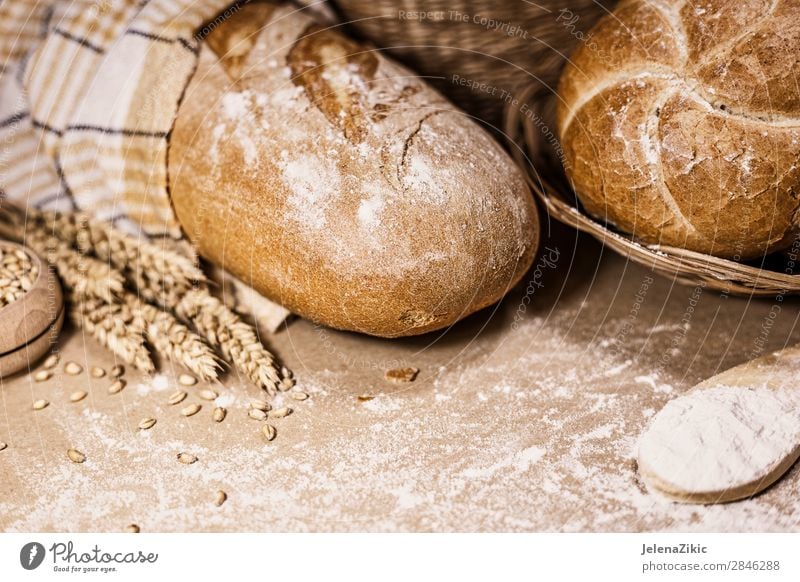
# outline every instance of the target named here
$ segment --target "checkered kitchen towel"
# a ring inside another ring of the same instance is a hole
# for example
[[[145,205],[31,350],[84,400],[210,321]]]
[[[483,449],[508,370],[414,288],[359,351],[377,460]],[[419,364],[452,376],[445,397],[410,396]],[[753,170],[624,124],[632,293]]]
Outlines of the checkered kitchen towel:
[[[168,199],[166,161],[169,134],[183,91],[193,72],[202,38],[239,6],[225,0],[0,0],[0,191],[11,200],[53,210],[85,209],[127,230],[153,236],[181,236]]]

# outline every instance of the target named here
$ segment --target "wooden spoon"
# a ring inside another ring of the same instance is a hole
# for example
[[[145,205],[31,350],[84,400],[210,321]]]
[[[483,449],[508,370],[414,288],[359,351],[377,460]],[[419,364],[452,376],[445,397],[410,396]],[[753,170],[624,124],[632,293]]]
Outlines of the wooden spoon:
[[[691,503],[721,503],[753,496],[772,484],[786,472],[800,456],[800,346],[794,346],[751,361],[733,368],[700,383],[684,395],[668,403],[655,417],[639,441],[638,454],[639,472],[648,486],[675,500]]]

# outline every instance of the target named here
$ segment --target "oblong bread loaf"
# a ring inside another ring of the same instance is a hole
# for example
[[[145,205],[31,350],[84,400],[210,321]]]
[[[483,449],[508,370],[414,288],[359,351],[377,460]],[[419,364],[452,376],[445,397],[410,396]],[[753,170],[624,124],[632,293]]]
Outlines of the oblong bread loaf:
[[[523,177],[510,158],[486,132],[407,69],[329,29],[322,28],[292,8],[260,3],[246,5],[212,31],[201,49],[197,71],[188,86],[171,135],[168,165],[172,203],[183,230],[204,256],[295,313],[328,326],[382,336],[412,335],[444,327],[500,299],[530,267],[538,242],[538,216]]]

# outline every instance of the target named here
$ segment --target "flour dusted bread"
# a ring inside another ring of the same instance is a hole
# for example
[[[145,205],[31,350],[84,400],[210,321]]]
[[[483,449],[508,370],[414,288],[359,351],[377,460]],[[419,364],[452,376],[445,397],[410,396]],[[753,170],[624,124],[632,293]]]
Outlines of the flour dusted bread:
[[[528,269],[538,244],[538,224],[535,206],[517,167],[488,134],[409,71],[330,29],[321,28],[291,7],[262,3],[246,5],[212,32],[203,44],[196,73],[188,86],[171,135],[169,166],[171,198],[181,225],[200,253],[295,313],[333,327],[383,336],[411,335],[444,327],[500,298]]]
[[[797,233],[800,198],[800,22],[800,3],[793,0],[704,0],[700,2],[625,0],[593,29],[592,42],[580,47],[560,79],[558,121],[568,176],[587,212],[646,242],[679,247],[736,259],[752,258],[788,246]]]

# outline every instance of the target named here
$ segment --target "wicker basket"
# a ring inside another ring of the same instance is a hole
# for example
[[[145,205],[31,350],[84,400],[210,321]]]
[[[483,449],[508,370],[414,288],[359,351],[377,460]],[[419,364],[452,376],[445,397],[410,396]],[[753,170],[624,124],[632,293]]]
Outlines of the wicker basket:
[[[556,141],[553,110],[555,87],[564,62],[577,42],[576,30],[587,34],[593,24],[616,0],[503,0],[333,0],[352,29],[407,63],[461,107],[492,125],[500,125],[510,143],[512,153],[525,172],[531,187],[551,217],[595,237],[616,252],[680,283],[700,285],[732,294],[766,296],[800,293],[800,276],[787,274],[787,258],[780,254],[774,254],[757,263],[740,263],[678,248],[643,244],[594,220],[582,212],[576,196],[569,186],[553,150]],[[453,83],[453,75],[484,83],[512,95],[517,101],[508,105],[498,96]],[[474,21],[474,16],[490,18],[501,24],[520,27],[527,35],[503,34],[487,29]],[[443,18],[400,18],[401,12],[445,13]],[[466,20],[451,17],[454,12],[469,16]],[[519,106],[522,102],[529,108],[524,113]]]
[[[616,0],[456,0],[332,0],[350,28],[408,65],[460,107],[494,127],[501,125],[504,97],[534,82],[552,88],[567,57],[578,43],[577,32],[586,33]]]
[[[780,253],[773,254],[757,262],[741,263],[679,248],[642,244],[629,236],[611,229],[582,212],[576,195],[571,189],[554,152],[555,132],[554,100],[552,93],[532,85],[518,94],[518,102],[505,108],[503,128],[515,160],[524,170],[531,188],[552,218],[593,236],[607,246],[628,259],[683,284],[700,285],[727,293],[748,296],[774,296],[788,294],[800,294],[800,276],[789,274],[795,270],[788,257]]]

